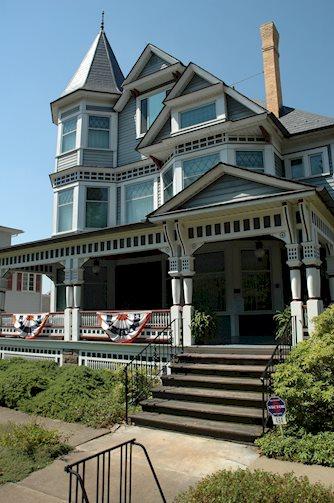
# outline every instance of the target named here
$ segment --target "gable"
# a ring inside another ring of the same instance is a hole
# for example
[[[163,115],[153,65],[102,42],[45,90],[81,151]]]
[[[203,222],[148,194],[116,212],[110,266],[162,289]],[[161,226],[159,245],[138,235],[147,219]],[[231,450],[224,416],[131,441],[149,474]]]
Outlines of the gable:
[[[256,115],[256,113],[248,108],[244,105],[227,94],[226,93],[226,98],[227,114],[228,120],[237,120]]]
[[[286,189],[279,188],[231,175],[225,173],[224,175],[190,199],[184,203],[180,209],[185,209],[205,206],[218,203],[237,202],[253,197],[262,196],[286,192]]]
[[[141,78],[156,72],[165,68],[171,64],[157,55],[153,53],[152,54],[143,69],[138,76],[137,79]]]
[[[190,81],[186,86],[182,92],[182,95],[188,94],[199,90],[208,87],[212,85],[213,84],[209,82],[197,74],[195,74]]]

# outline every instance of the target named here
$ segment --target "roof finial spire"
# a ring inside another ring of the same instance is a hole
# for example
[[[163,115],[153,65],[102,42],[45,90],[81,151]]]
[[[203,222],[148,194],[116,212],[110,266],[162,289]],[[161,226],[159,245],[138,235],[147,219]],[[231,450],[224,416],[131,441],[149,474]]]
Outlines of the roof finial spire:
[[[101,22],[101,27],[100,25],[101,31],[104,31],[104,11],[102,11]]]

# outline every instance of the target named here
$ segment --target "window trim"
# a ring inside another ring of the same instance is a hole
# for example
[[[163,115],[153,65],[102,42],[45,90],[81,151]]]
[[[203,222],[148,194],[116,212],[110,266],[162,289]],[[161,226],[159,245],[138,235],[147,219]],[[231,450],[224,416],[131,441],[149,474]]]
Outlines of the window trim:
[[[313,178],[317,178],[330,175],[330,169],[328,153],[327,146],[323,146],[295,152],[284,156],[283,159],[286,163],[286,169],[288,177],[293,180],[300,180]],[[311,172],[310,156],[315,154],[321,154],[323,162],[323,173],[314,175]],[[304,170],[304,176],[297,178],[292,178],[291,161],[298,158],[302,158]]]

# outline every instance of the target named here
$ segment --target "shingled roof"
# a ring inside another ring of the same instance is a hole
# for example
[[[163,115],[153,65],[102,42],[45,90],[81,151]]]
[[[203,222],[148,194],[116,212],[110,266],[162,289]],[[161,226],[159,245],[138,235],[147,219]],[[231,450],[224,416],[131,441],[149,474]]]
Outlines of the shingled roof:
[[[282,114],[279,120],[288,131],[291,134],[296,134],[330,126],[334,126],[334,118],[332,117],[325,116],[312,113],[289,107],[283,106],[282,110]]]
[[[64,91],[61,96],[64,96],[79,89],[94,91],[105,92],[116,94],[121,94],[122,84],[124,80],[124,76],[103,29],[101,29],[77,70]]]

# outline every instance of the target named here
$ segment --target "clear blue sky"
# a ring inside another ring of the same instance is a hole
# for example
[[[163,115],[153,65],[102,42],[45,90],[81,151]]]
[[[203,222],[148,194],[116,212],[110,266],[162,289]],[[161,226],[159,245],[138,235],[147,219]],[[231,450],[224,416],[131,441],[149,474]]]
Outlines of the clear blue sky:
[[[106,11],[105,30],[124,73],[128,72],[146,44],[151,42],[179,58],[185,63],[193,60],[230,84],[262,71],[262,59],[258,27],[264,22],[274,20],[280,33],[281,74],[284,104],[334,117],[333,82],[333,36],[334,2],[330,0],[241,0],[234,2],[223,0],[128,0],[123,2],[106,0],[1,0],[0,35],[1,78],[0,83],[1,116],[0,127],[1,148],[0,185],[0,225],[18,227],[26,232],[14,242],[28,241],[48,237],[51,232],[52,193],[48,174],[53,171],[56,140],[56,128],[51,121],[49,103],[58,97],[88,49],[99,28],[101,10]],[[252,97],[263,98],[263,79],[261,75],[236,86],[240,91]]]

